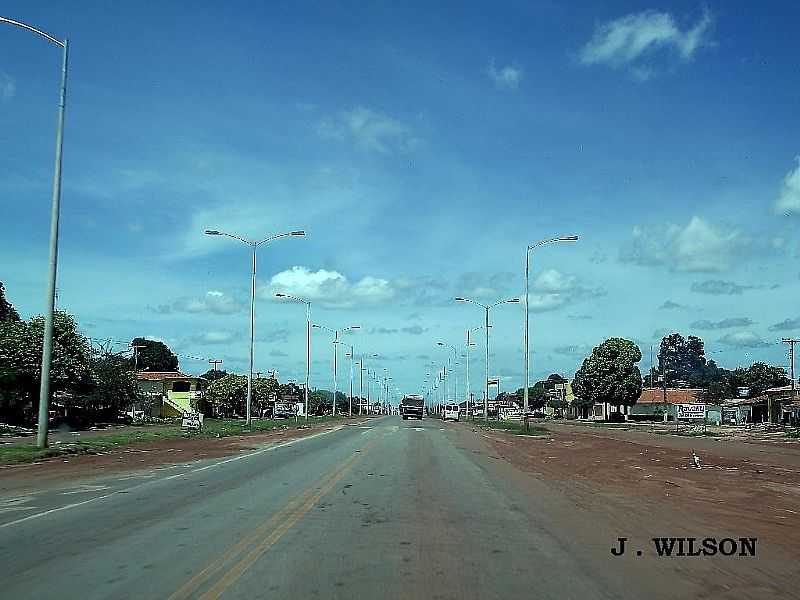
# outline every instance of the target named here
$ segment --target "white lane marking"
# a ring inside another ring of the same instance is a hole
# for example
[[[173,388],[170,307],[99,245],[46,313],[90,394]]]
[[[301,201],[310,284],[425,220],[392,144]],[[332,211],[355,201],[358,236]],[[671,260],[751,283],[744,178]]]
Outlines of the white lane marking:
[[[36,506],[21,506],[34,498],[33,496],[22,496],[10,498],[0,501],[0,513],[28,510],[33,510],[37,508]]]
[[[69,510],[117,495],[126,493],[147,485],[161,481],[166,481],[246,458],[259,455],[274,450],[292,445],[298,442],[308,440],[340,430],[343,426],[338,427],[309,436],[293,440],[280,444],[264,448],[248,454],[241,455],[210,465],[178,474],[155,480],[147,481],[122,490],[116,490],[106,494],[82,501],[73,503],[31,515],[12,521],[6,523],[0,524],[0,529],[23,523],[32,520],[63,511]]]
[[[78,488],[72,489],[68,491],[61,492],[62,495],[68,495],[75,494],[96,492],[105,490],[110,488],[109,486],[101,485],[97,485],[81,484]]]
[[[415,431],[424,431],[424,428],[416,427],[412,429]]]

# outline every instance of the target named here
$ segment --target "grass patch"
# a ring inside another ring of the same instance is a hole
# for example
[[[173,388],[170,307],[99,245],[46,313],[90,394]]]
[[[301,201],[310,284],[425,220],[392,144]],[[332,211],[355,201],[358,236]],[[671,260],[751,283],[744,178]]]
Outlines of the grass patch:
[[[347,417],[322,416],[324,417],[309,417],[308,421],[302,418],[295,423],[294,419],[273,420],[269,419],[252,419],[252,426],[248,428],[244,419],[205,419],[202,432],[191,432],[184,430],[178,425],[155,425],[130,431],[124,429],[111,431],[107,434],[61,442],[51,442],[51,446],[45,449],[38,449],[32,439],[30,443],[6,444],[0,445],[0,464],[19,464],[35,462],[54,457],[78,454],[96,454],[161,439],[176,439],[192,437],[214,438],[243,435],[280,429],[287,429],[342,420]]]
[[[550,432],[545,428],[537,425],[529,424],[527,431],[522,421],[513,421],[491,420],[487,422],[482,420],[476,420],[474,424],[486,429],[506,431],[518,435],[550,435]]]
[[[785,436],[789,438],[796,439],[800,439],[800,429],[793,429],[795,430],[790,430],[786,431]]]

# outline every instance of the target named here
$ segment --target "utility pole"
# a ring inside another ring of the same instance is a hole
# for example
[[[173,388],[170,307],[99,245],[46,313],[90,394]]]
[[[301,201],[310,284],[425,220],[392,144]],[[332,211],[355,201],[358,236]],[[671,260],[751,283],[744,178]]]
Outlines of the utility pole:
[[[794,394],[796,387],[795,375],[794,366],[794,345],[800,341],[800,339],[790,338],[783,338],[781,343],[785,343],[789,344],[790,371],[792,391],[794,396]]]
[[[146,347],[143,345],[136,345],[132,344],[130,345],[133,350],[134,354],[134,371],[135,377],[138,372],[138,350]]]
[[[781,343],[785,343],[789,344],[790,373],[791,379],[791,384],[792,402],[795,402],[796,385],[794,365],[794,345],[800,341],[799,339],[793,338],[783,338]],[[771,411],[771,406],[770,409],[770,422],[772,418]]]
[[[214,359],[213,359],[208,361],[209,363],[213,365],[213,370],[215,374],[217,371],[217,365],[222,364],[224,360]]]

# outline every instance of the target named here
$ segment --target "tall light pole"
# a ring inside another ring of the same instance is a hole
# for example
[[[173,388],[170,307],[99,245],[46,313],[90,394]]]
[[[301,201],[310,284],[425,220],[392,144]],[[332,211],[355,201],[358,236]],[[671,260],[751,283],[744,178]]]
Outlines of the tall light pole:
[[[255,294],[256,292],[256,250],[258,246],[268,243],[279,238],[293,236],[305,236],[305,232],[301,230],[281,233],[270,236],[261,240],[247,240],[237,235],[224,232],[217,230],[205,230],[205,235],[216,236],[223,236],[235,239],[251,247],[252,251],[251,290],[250,331],[249,363],[247,390],[246,421],[248,428],[251,424],[252,379],[253,371],[254,347]]]
[[[458,352],[455,346],[444,342],[439,341],[436,345],[446,347],[453,351],[453,367],[452,371],[454,375],[454,385],[453,396],[457,403],[458,402],[457,398],[458,394],[457,383],[457,371],[455,367],[457,363],[457,354]]]
[[[363,415],[363,411],[362,407],[364,402],[363,387],[364,379],[363,375],[366,370],[367,374],[367,406],[369,412],[369,371],[364,362],[364,355],[361,355],[360,361],[357,361],[359,365],[360,381],[359,415]],[[377,358],[379,355],[374,353],[369,355],[370,358]]]
[[[354,352],[354,347],[351,343],[350,348],[350,352],[345,355],[350,358],[350,389],[348,411],[349,415],[348,416],[352,417],[352,410],[353,388],[353,374]]]
[[[519,298],[513,298],[499,301],[491,305],[486,305],[476,301],[462,297],[455,297],[456,302],[468,302],[482,307],[485,311],[485,322],[484,326],[486,330],[485,341],[485,371],[484,392],[485,394],[484,399],[485,421],[488,421],[488,404],[489,372],[489,313],[491,309],[502,304],[511,303],[519,303]]]
[[[524,364],[525,378],[523,392],[523,419],[527,427],[527,420],[529,401],[529,295],[529,275],[530,255],[531,251],[540,246],[551,243],[562,242],[571,242],[579,240],[577,235],[569,235],[540,241],[532,245],[528,245],[526,249],[525,270],[525,289],[524,304],[525,308],[524,341]]]
[[[308,411],[309,409],[308,402],[310,373],[311,357],[311,302],[307,300],[284,293],[278,292],[274,295],[279,298],[285,298],[299,302],[304,303],[306,307],[306,317],[307,321],[306,334],[306,373],[304,395],[304,404],[305,420],[307,421],[309,417]]]
[[[30,25],[8,18],[0,16],[0,22],[29,31],[60,47],[62,51],[62,67],[57,124],[54,173],[52,194],[48,278],[45,306],[45,316],[42,357],[37,432],[37,447],[47,448],[48,440],[50,382],[50,372],[52,357],[57,272],[60,211],[62,157],[68,66],[68,39],[60,40]]]
[[[318,324],[313,324],[312,327],[315,328],[322,329],[334,334],[333,346],[334,348],[333,375],[333,382],[334,386],[332,415],[336,416],[336,397],[338,390],[337,382],[338,360],[338,354],[339,334],[352,330],[360,329],[360,326],[355,325],[340,329],[334,329]]]
[[[481,326],[475,328],[466,330],[466,388],[465,392],[466,408],[465,418],[469,418],[470,394],[469,367],[469,352],[470,346],[476,345],[471,340],[471,332],[481,329]]]

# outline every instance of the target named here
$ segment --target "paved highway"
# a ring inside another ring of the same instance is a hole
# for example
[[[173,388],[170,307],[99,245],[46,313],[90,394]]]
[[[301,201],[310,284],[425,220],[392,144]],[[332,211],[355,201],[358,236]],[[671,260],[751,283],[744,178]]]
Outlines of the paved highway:
[[[675,597],[692,591],[674,579],[665,587],[667,574],[662,568],[641,568],[628,578],[613,574],[608,551],[615,539],[599,538],[581,523],[576,510],[551,488],[494,457],[480,434],[464,424],[444,424],[438,420],[403,421],[398,417],[384,417],[241,455],[178,468],[116,488],[87,486],[85,496],[42,495],[33,514],[4,513],[0,522],[0,595],[9,598],[248,598],[578,598]]]

